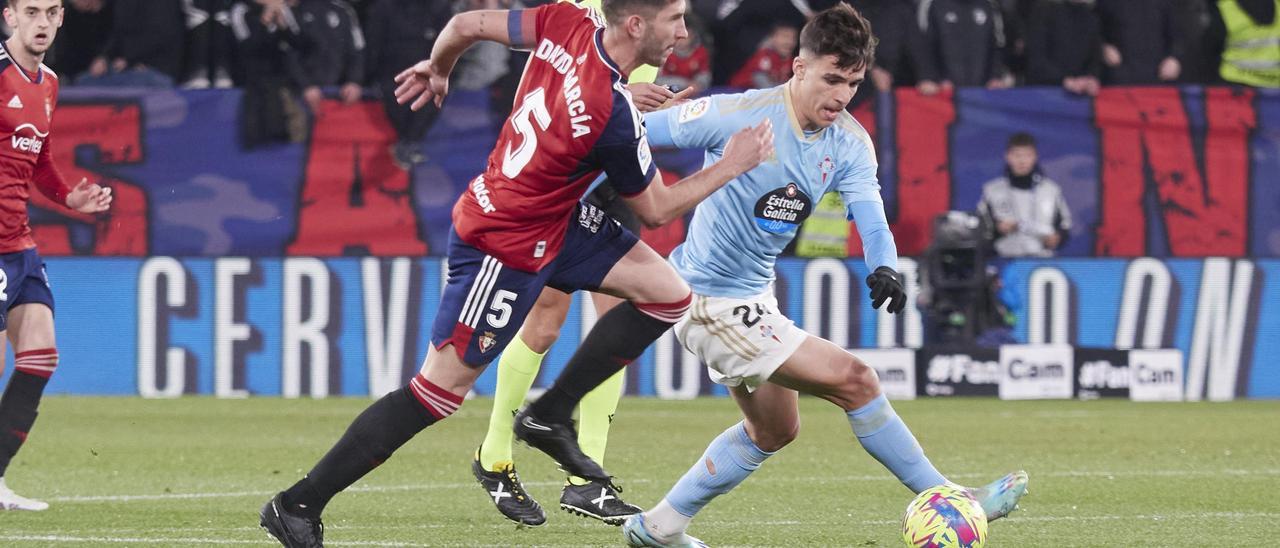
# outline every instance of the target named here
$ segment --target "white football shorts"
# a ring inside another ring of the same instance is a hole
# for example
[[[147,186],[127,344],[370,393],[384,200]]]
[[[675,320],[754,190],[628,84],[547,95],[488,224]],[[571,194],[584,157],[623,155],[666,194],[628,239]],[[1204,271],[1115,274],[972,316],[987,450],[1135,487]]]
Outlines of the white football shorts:
[[[771,287],[768,292],[749,299],[713,297],[695,294],[689,312],[675,327],[676,336],[683,346],[708,366],[710,377],[714,382],[727,386],[745,385],[749,390],[753,390],[768,379],[799,347],[809,335],[780,312]]]

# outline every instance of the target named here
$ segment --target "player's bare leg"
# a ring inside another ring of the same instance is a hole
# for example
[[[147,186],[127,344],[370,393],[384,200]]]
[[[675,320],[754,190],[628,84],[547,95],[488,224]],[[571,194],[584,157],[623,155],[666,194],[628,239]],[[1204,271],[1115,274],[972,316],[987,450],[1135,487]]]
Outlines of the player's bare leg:
[[[731,387],[731,393],[743,414],[744,420],[730,427],[714,440],[703,454],[654,508],[627,521],[623,528],[628,544],[633,546],[666,547],[699,546],[701,542],[685,533],[689,523],[696,514],[716,497],[729,492],[743,481],[769,457],[795,439],[800,429],[797,391],[766,382],[753,392],[742,386]]]
[[[6,484],[5,473],[12,459],[26,439],[38,415],[37,409],[45,387],[58,362],[52,311],[44,304],[22,304],[8,310],[8,327],[5,333],[15,350],[15,370],[0,400],[0,510],[18,510],[39,511],[47,509],[49,504],[15,494]],[[4,356],[4,342],[0,339],[0,356]]]
[[[629,363],[639,357],[648,346],[677,322],[687,309],[691,298],[690,288],[663,258],[642,242],[637,242],[611,269],[600,285],[600,291],[628,300],[600,318],[551,388],[516,419],[515,431],[516,437],[545,452],[558,462],[568,473],[590,480],[609,482],[610,477],[601,466],[581,451],[570,420],[572,411],[586,394],[619,372]]]
[[[770,382],[823,398],[844,410],[854,433],[864,448],[902,481],[914,494],[947,481],[932,465],[913,435],[882,393],[875,370],[847,351],[824,339],[809,336],[796,352],[769,378]],[[998,519],[1012,511],[1026,490],[1027,474],[1017,470],[983,487],[970,490],[982,504],[990,520]]]
[[[330,499],[387,460],[391,454],[418,433],[455,412],[485,367],[465,364],[449,343],[440,349],[430,348],[419,373],[405,386],[391,392],[375,402],[357,417],[338,441],[319,461],[304,478],[266,503],[260,511],[260,524],[285,546],[321,546],[323,541],[323,527],[320,516]]]

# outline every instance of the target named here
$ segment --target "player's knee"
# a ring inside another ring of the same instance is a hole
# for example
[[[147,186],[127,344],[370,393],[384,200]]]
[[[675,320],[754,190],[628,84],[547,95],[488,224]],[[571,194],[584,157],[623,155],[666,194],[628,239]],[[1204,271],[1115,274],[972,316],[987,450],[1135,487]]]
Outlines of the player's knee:
[[[772,422],[763,425],[753,424],[753,441],[761,451],[774,452],[780,450],[798,437],[801,425],[800,421],[798,417],[793,420]]]
[[[46,378],[50,378],[58,365],[59,357],[56,348],[49,348],[28,350],[15,353],[15,371]]]
[[[879,395],[880,389],[878,375],[874,369],[861,360],[854,356],[848,354],[846,365],[843,370],[836,396],[832,401],[847,411],[859,408],[866,404]]]
[[[557,341],[560,331],[560,325],[552,325],[547,322],[525,323],[518,335],[524,343],[530,350],[540,354],[544,353]]]

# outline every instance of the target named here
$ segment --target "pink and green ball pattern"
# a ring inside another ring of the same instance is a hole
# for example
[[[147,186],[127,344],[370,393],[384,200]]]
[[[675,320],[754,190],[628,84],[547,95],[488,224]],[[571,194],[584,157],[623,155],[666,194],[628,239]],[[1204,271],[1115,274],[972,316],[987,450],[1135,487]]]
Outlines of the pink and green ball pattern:
[[[907,545],[922,548],[982,548],[985,544],[987,533],[987,522],[985,514],[978,502],[964,488],[951,484],[945,484],[922,491],[908,507],[902,523],[903,540]]]

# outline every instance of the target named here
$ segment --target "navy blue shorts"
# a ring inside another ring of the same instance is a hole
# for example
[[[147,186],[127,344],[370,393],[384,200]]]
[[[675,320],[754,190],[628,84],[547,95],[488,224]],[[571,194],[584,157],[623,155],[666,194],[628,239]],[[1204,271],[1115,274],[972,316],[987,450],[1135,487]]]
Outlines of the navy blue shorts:
[[[45,263],[34,248],[22,251],[0,255],[0,331],[7,330],[7,315],[9,310],[18,305],[38,303],[48,306],[52,312],[54,308],[54,301],[45,270]]]
[[[579,290],[596,290],[609,271],[638,241],[638,237],[593,205],[580,204],[570,220],[562,249],[554,260],[536,274],[508,268],[495,258],[461,241],[455,232],[451,231],[448,257],[449,273],[432,330],[432,344],[437,349],[451,343],[464,363],[477,367],[489,364],[514,337],[545,286],[569,293]]]

